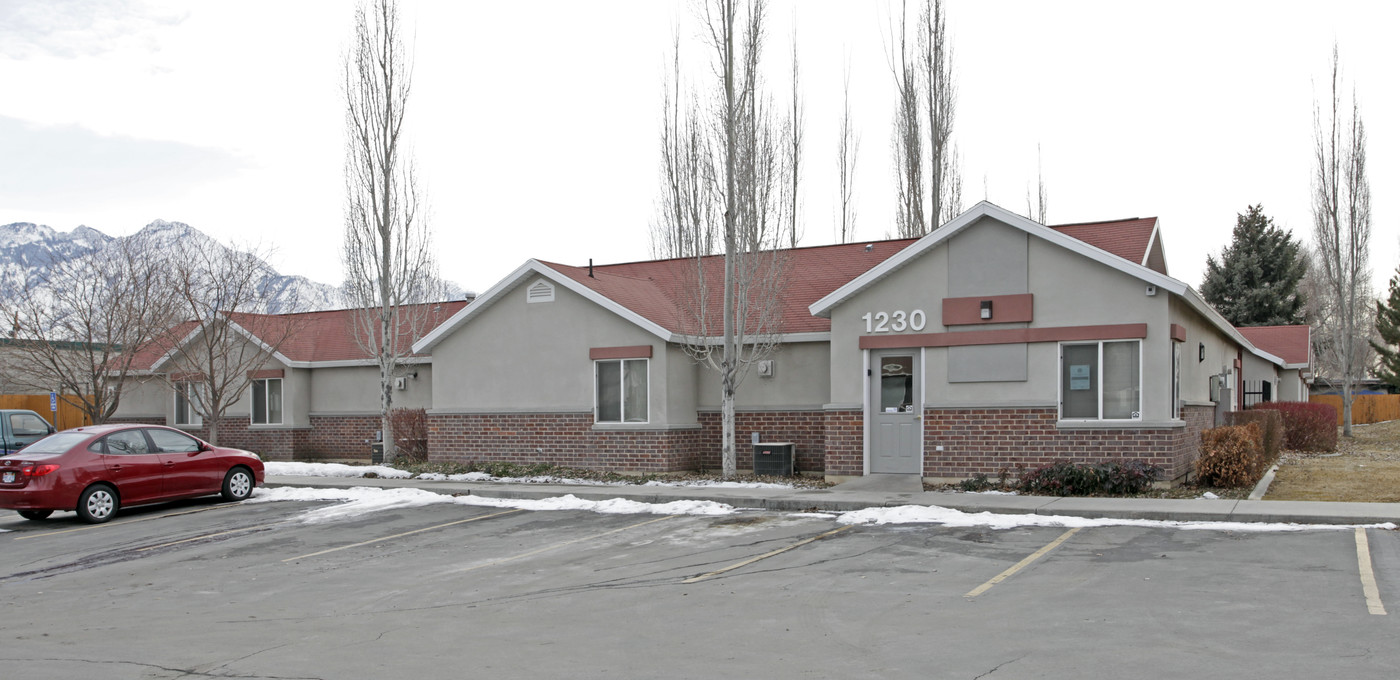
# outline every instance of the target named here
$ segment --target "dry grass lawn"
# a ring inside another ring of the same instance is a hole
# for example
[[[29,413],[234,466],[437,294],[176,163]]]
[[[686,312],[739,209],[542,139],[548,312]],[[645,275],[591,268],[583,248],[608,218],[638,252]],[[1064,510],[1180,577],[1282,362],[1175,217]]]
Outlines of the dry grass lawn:
[[[1265,497],[1269,500],[1296,500],[1352,502],[1400,502],[1400,420],[1353,426],[1353,439],[1340,438],[1337,454],[1316,454],[1284,453],[1279,462],[1279,470]]]

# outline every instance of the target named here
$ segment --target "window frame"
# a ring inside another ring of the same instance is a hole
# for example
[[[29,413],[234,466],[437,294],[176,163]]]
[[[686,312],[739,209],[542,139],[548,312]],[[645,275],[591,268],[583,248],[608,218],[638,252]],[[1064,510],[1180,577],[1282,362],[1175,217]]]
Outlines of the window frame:
[[[1058,350],[1056,370],[1058,394],[1057,407],[1057,418],[1059,422],[1076,423],[1120,423],[1141,422],[1143,418],[1143,344],[1142,338],[1119,338],[1087,341],[1063,341],[1058,344]],[[1110,343],[1135,343],[1137,347],[1137,365],[1136,408],[1131,411],[1137,413],[1136,417],[1118,418],[1104,418],[1104,346]],[[1092,417],[1065,417],[1065,349],[1072,346],[1096,346],[1095,367],[1098,371],[1096,379],[1096,415]]]
[[[202,416],[194,406],[194,402],[201,400],[200,391],[202,383],[190,381],[175,382],[173,391],[174,407],[173,424],[178,427],[198,428],[203,426]],[[182,414],[182,401],[186,403]],[[182,422],[182,417],[188,422]]]
[[[282,377],[255,378],[250,382],[249,408],[250,426],[279,426],[285,424],[285,383]],[[270,408],[270,402],[267,389],[272,381],[276,381],[278,385],[278,418],[275,422],[271,419]],[[261,383],[263,390],[263,406],[262,421],[257,420],[257,406],[258,400],[257,391]]]
[[[598,359],[593,361],[593,412],[595,424],[610,425],[650,425],[650,358],[618,358],[616,359]],[[599,374],[601,364],[619,364],[618,377],[618,420],[602,420],[601,416],[600,389],[602,385]],[[628,365],[631,362],[640,362],[645,371],[645,394],[643,399],[642,410],[644,418],[640,420],[627,420],[627,411],[628,394],[627,385]]]

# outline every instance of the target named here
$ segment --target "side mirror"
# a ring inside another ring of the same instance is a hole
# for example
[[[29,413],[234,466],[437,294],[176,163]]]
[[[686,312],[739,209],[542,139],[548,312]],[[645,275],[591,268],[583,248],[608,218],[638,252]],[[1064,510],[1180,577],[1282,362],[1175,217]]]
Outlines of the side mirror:
[[[53,434],[57,431],[55,427],[52,425],[47,425],[47,433],[49,434]]]

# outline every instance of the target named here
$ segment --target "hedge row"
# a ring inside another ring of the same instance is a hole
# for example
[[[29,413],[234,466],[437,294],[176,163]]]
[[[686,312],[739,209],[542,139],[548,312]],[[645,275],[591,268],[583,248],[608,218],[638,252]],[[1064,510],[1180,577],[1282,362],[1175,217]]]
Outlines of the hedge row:
[[[1253,410],[1277,410],[1283,418],[1284,434],[1284,447],[1289,450],[1313,452],[1320,451],[1335,451],[1337,446],[1336,410],[1329,405],[1300,402],[1266,402],[1254,405]]]
[[[1200,454],[1195,463],[1198,482],[1208,486],[1235,488],[1253,485],[1261,476],[1266,466],[1263,444],[1263,430],[1257,422],[1251,422],[1241,425],[1217,427],[1203,431]]]

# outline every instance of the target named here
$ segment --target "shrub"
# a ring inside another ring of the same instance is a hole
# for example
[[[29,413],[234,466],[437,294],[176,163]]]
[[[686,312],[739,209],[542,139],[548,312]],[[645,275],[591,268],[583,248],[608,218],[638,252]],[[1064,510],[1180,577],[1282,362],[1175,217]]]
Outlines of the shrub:
[[[1134,460],[1081,464],[1076,464],[1069,461],[1060,461],[1033,470],[1021,476],[1018,489],[1027,493],[1068,496],[1077,496],[1101,494],[1137,494],[1147,490],[1161,474],[1161,468]]]
[[[962,480],[957,484],[960,490],[967,492],[978,492],[987,490],[997,485],[989,479],[988,475],[981,473],[970,478]]]
[[[1265,402],[1254,406],[1253,409],[1277,410],[1283,417],[1285,449],[1297,451],[1335,451],[1337,444],[1337,433],[1336,429],[1337,415],[1335,408],[1326,404],[1316,404],[1305,402]]]
[[[1265,469],[1276,462],[1283,447],[1284,429],[1282,412],[1275,409],[1254,409],[1247,411],[1238,411],[1226,413],[1226,425],[1235,426],[1241,426],[1250,423],[1258,424],[1262,433],[1262,458],[1261,467]]]
[[[1253,484],[1262,473],[1264,457],[1262,443],[1263,433],[1258,423],[1251,422],[1244,425],[1213,428],[1202,432],[1201,450],[1195,465],[1198,481],[1203,485],[1231,488],[1243,487]]]
[[[397,445],[397,455],[409,462],[425,462],[427,458],[427,426],[425,409],[394,409],[391,413],[391,425]]]

